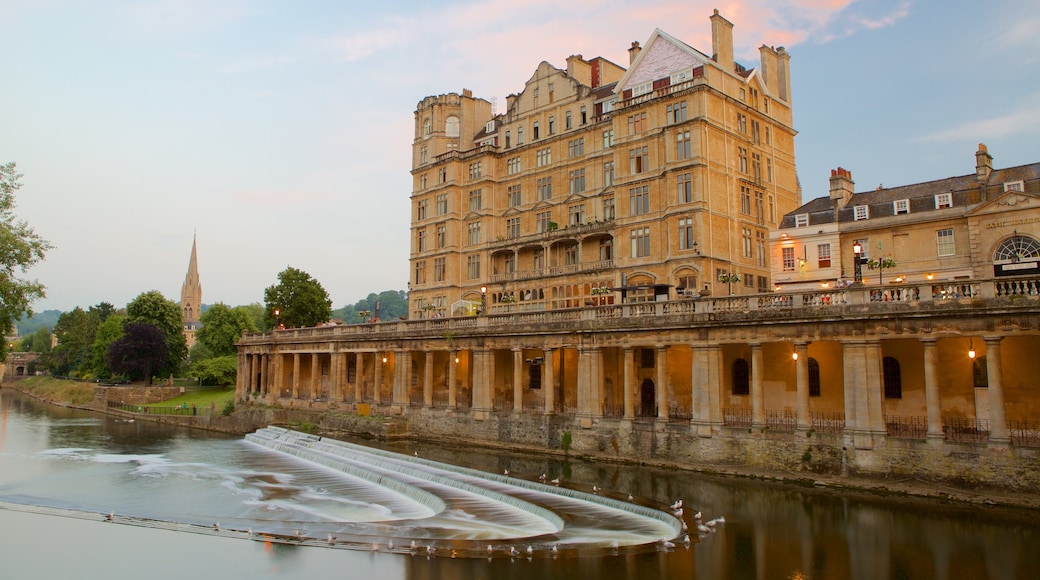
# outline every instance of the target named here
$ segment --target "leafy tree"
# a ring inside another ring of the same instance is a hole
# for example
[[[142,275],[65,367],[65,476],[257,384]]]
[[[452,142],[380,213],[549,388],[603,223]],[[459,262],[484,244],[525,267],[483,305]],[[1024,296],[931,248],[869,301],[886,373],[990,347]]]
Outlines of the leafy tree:
[[[89,311],[97,313],[101,322],[105,322],[110,315],[116,313],[116,309],[111,303],[105,302],[101,302],[95,306],[90,307]]]
[[[107,353],[110,345],[123,337],[125,317],[117,314],[111,314],[98,326],[93,343],[91,363],[94,378],[105,379],[112,378],[114,374],[107,364]]]
[[[182,315],[179,307],[175,302],[165,299],[159,291],[153,290],[141,294],[127,305],[126,325],[142,323],[150,324],[156,327],[163,333],[167,345],[169,349],[166,367],[153,369],[157,373],[174,373],[187,356],[187,346],[183,331]]]
[[[23,352],[49,353],[52,349],[51,342],[51,329],[48,327],[42,327],[20,341],[18,349]]]
[[[45,310],[41,312],[34,312],[31,316],[27,315],[16,323],[17,332],[21,336],[25,336],[29,335],[43,327],[50,329],[54,328],[61,314],[61,310]]]
[[[407,292],[398,290],[387,290],[378,294],[370,293],[367,298],[360,300],[355,304],[342,307],[333,313],[334,317],[349,323],[357,323],[362,322],[357,315],[358,311],[368,310],[374,318],[377,311],[376,304],[379,303],[379,317],[383,320],[392,320],[402,316],[407,317],[409,313]]]
[[[257,302],[246,305],[237,306],[233,309],[243,312],[253,325],[259,331],[269,331],[272,327],[266,319],[265,306]]]
[[[236,344],[244,332],[257,332],[256,327],[246,311],[235,308],[230,308],[222,303],[212,305],[200,318],[202,326],[196,333],[198,342],[204,344],[214,356],[221,357],[235,355],[237,351]]]
[[[48,355],[43,357],[43,366],[56,375],[86,377],[91,370],[92,349],[99,321],[97,313],[89,313],[78,307],[73,310],[61,314],[54,329],[54,333],[57,339],[57,344]]]
[[[23,175],[16,173],[16,163],[0,164],[0,329],[5,337],[10,335],[15,321],[21,319],[25,313],[32,315],[30,304],[45,295],[44,286],[36,280],[25,280],[18,277],[19,272],[24,274],[30,267],[43,260],[46,252],[53,247],[22,220],[17,220],[13,212],[15,205],[15,193],[21,186],[19,180]],[[5,355],[7,347],[6,342],[0,340],[0,355]]]
[[[218,385],[222,386],[235,384],[237,373],[237,356],[226,356],[214,357],[199,361],[192,366],[192,374],[200,379],[203,384],[212,385]]]
[[[166,341],[165,333],[154,324],[129,322],[123,326],[123,336],[110,344],[106,356],[108,367],[113,372],[125,375],[132,380],[144,379],[149,386],[154,374],[168,368],[170,364],[170,349]]]
[[[212,351],[204,344],[200,342],[196,342],[189,350],[188,359],[189,367],[192,368],[198,363],[204,360],[209,359],[214,357]]]
[[[264,292],[266,311],[265,320],[273,324],[275,317],[274,310],[280,309],[279,320],[282,325],[289,327],[302,327],[313,326],[328,321],[332,315],[331,300],[328,294],[318,281],[304,271],[288,267],[278,274],[279,283],[268,287]]]

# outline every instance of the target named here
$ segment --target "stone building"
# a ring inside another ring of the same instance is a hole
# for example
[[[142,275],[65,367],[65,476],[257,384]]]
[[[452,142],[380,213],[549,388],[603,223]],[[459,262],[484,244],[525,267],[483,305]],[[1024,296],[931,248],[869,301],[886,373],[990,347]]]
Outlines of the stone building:
[[[753,293],[770,289],[767,237],[781,216],[801,204],[795,171],[789,56],[783,48],[761,47],[759,68],[746,68],[733,60],[732,24],[716,12],[711,17],[713,46],[711,57],[658,29],[643,46],[632,43],[628,70],[602,58],[568,57],[565,71],[542,61],[521,92],[508,97],[504,114],[495,114],[490,103],[466,91],[424,98],[415,112],[409,291],[413,318],[473,313],[482,306],[489,312],[554,310],[598,303],[651,301],[702,290]],[[738,284],[718,282],[731,274]]]
[[[187,272],[182,287],[180,305],[182,312],[183,329],[187,345],[189,349],[195,344],[195,334],[200,326],[199,318],[201,314],[202,298],[202,292],[197,263],[197,240],[194,236]]]

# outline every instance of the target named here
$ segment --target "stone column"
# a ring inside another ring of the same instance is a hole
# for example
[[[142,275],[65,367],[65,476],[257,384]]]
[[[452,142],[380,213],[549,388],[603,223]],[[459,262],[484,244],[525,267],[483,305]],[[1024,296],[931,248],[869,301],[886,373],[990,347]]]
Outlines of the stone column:
[[[513,413],[519,413],[523,412],[523,391],[522,387],[523,373],[523,351],[519,346],[512,349],[513,355]]]
[[[262,354],[260,357],[260,384],[256,387],[261,391],[261,395],[267,395],[270,390],[269,382],[270,378],[270,354]]]
[[[377,405],[381,404],[381,388],[383,381],[383,376],[385,364],[383,361],[383,357],[381,352],[377,351],[373,353],[373,373],[374,377],[373,396],[373,403]]]
[[[424,362],[423,400],[425,408],[432,408],[433,404],[433,381],[434,361],[435,355],[434,351],[427,350],[425,353]]]
[[[544,349],[543,380],[543,387],[544,409],[545,414],[553,414],[555,411],[555,392],[553,354],[553,349]]]
[[[301,362],[299,353],[293,353],[293,372],[291,388],[292,388],[292,398],[297,400],[299,393],[300,374]]]
[[[871,340],[866,343],[865,352],[867,391],[867,424],[870,431],[875,434],[885,434],[887,430],[884,417],[884,402],[883,395],[884,391],[883,370],[883,356],[880,341],[876,340]]]
[[[395,351],[394,364],[394,380],[392,388],[392,401],[395,406],[407,407],[410,403],[411,365],[411,352],[405,350]]]
[[[796,376],[797,411],[797,429],[801,431],[808,431],[812,426],[810,407],[810,399],[808,374],[808,366],[809,358],[807,354],[807,343],[799,342],[794,344],[794,351],[798,358],[795,362]]]
[[[581,426],[587,428],[592,426],[595,418],[601,415],[597,410],[599,406],[597,382],[597,376],[595,360],[598,349],[587,347],[579,347],[579,354],[577,380],[577,415]]]
[[[603,362],[603,349],[595,346],[592,350],[591,360],[592,366],[592,402],[593,418],[602,418],[605,401],[605,392]]]
[[[491,382],[492,378],[491,369],[491,352],[485,348],[472,351],[473,355],[472,359],[473,363],[471,393],[473,417],[478,420],[486,419],[492,408]]]
[[[849,435],[860,427],[857,421],[857,395],[863,388],[862,345],[862,341],[842,341],[843,386],[845,422],[845,433]]]
[[[927,428],[927,437],[931,439],[944,439],[942,420],[940,390],[937,377],[938,367],[937,338],[921,338],[924,351],[924,383],[926,398]]]
[[[983,336],[986,346],[986,357],[990,414],[990,433],[989,442],[996,444],[1006,444],[1010,442],[1010,437],[1005,415],[1005,400],[1003,388],[1002,374],[1001,336]]]
[[[310,354],[311,360],[310,387],[311,392],[310,397],[312,400],[318,398],[321,394],[321,375],[320,352],[313,352]]]
[[[329,402],[341,401],[339,378],[338,374],[339,370],[339,353],[335,351],[335,346],[330,344],[329,347],[329,391]]]
[[[632,420],[635,414],[634,409],[634,388],[635,382],[633,358],[634,354],[633,348],[627,346],[622,349],[623,355],[623,370],[624,418],[627,420]]]
[[[455,409],[457,405],[457,389],[456,385],[457,381],[458,351],[453,350],[449,352],[449,365],[448,388],[448,395],[449,399],[448,404],[450,409]]]
[[[765,403],[764,384],[764,376],[765,370],[764,366],[763,347],[762,343],[752,343],[751,367],[750,371],[751,375],[752,429],[764,429],[766,426]]]
[[[656,355],[657,387],[656,391],[657,399],[657,417],[667,423],[669,416],[668,370],[667,365],[667,360],[668,346],[658,346],[656,349]]]
[[[718,345],[699,345],[692,348],[692,422],[695,427],[697,435],[701,437],[713,437],[715,427],[722,425],[720,398],[719,349]]]
[[[355,400],[355,404],[363,402],[364,399],[363,394],[364,361],[362,352],[354,352],[355,364],[355,380],[354,384]]]

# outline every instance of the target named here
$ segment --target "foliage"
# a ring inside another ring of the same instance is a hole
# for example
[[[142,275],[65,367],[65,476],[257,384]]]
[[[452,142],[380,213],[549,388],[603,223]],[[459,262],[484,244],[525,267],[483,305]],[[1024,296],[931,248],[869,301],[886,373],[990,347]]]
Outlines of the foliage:
[[[191,370],[192,374],[200,379],[203,385],[218,385],[222,386],[235,384],[237,371],[237,355],[230,355],[228,356],[212,357],[207,359],[201,360],[192,365]]]
[[[27,352],[48,353],[52,350],[51,339],[51,329],[48,327],[40,327],[39,329],[22,339],[19,343],[18,350],[22,352]]]
[[[97,328],[92,346],[91,366],[94,377],[100,379],[112,378],[113,374],[108,365],[106,357],[109,345],[123,337],[123,326],[125,319],[124,315],[108,314],[104,320]]]
[[[252,303],[247,305],[242,305],[234,307],[234,309],[242,312],[252,322],[253,326],[258,331],[269,331],[272,327],[268,325],[265,316],[266,312],[263,304],[257,303]]]
[[[208,348],[213,356],[220,357],[235,355],[237,351],[236,344],[244,332],[254,332],[258,331],[247,311],[237,308],[230,308],[221,302],[210,307],[200,318],[202,326],[196,333],[197,340]]]
[[[123,327],[123,336],[110,344],[107,353],[108,368],[115,372],[126,375],[132,380],[145,379],[149,385],[155,373],[168,368],[170,351],[165,334],[160,328],[152,324],[129,322]]]
[[[331,300],[327,292],[320,283],[304,271],[292,267],[288,267],[278,274],[279,283],[266,288],[264,292],[265,304],[265,320],[274,328],[275,310],[279,310],[279,322],[286,327],[309,327],[326,322],[332,317]]]
[[[210,349],[204,344],[200,342],[196,342],[189,350],[188,359],[189,367],[193,366],[199,362],[214,357],[214,355]]]
[[[19,180],[22,176],[16,172],[15,162],[0,165],[0,329],[5,337],[10,335],[15,321],[20,319],[27,313],[32,316],[31,303],[45,296],[44,286],[39,281],[20,279],[17,274],[23,274],[31,267],[44,259],[46,251],[52,248],[51,244],[38,235],[25,221],[17,220],[13,212],[15,205],[15,193],[21,186]],[[0,343],[0,356],[6,352],[7,345],[6,341]]]
[[[165,299],[159,291],[153,290],[141,294],[127,305],[126,324],[151,324],[160,330],[163,334],[168,348],[166,366],[152,369],[155,374],[174,373],[187,355],[186,341],[183,334],[183,325],[181,312],[179,306],[175,302]]]
[[[58,376],[70,376],[85,377],[89,375],[92,369],[93,346],[97,329],[100,322],[97,314],[85,311],[78,307],[73,310],[61,314],[53,331],[57,339],[57,344],[50,353],[42,358],[42,366]]]
[[[116,313],[116,309],[111,303],[105,302],[101,302],[96,305],[91,307],[88,311],[97,313],[101,322],[105,322],[109,316]]]
[[[25,316],[15,324],[19,336],[27,336],[35,332],[40,328],[45,327],[49,329],[53,329],[62,312],[59,310],[45,310],[40,312],[36,312],[30,316]]]
[[[353,305],[347,305],[333,312],[333,317],[349,323],[357,323],[367,321],[368,316],[363,319],[358,316],[358,312],[368,310],[374,317],[377,311],[376,304],[379,303],[378,315],[381,320],[392,320],[402,316],[407,317],[409,313],[408,298],[407,292],[399,290],[387,290],[378,294],[370,293],[367,298],[360,300]]]
[[[227,416],[231,415],[234,411],[235,407],[235,403],[233,398],[226,400],[223,409],[221,413],[223,416]]]

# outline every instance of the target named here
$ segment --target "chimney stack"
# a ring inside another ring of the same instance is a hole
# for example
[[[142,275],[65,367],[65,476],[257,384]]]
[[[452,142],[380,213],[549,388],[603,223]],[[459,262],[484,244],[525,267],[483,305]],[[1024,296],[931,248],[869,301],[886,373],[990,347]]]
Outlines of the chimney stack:
[[[710,18],[712,23],[712,37],[713,59],[728,72],[733,72],[734,68],[733,43],[733,24],[720,15],[718,9],[715,9],[713,14]]]
[[[993,157],[989,154],[985,144],[980,143],[978,150],[975,155],[976,157],[976,173],[977,181],[981,184],[986,184],[993,169],[992,163]]]
[[[638,41],[633,41],[630,48],[628,50],[630,59],[629,64],[631,65],[635,60],[638,55],[641,51],[640,45]]]
[[[845,206],[854,193],[854,183],[851,176],[851,172],[840,167],[831,171],[830,184],[830,200],[840,202],[838,206],[841,207]]]

